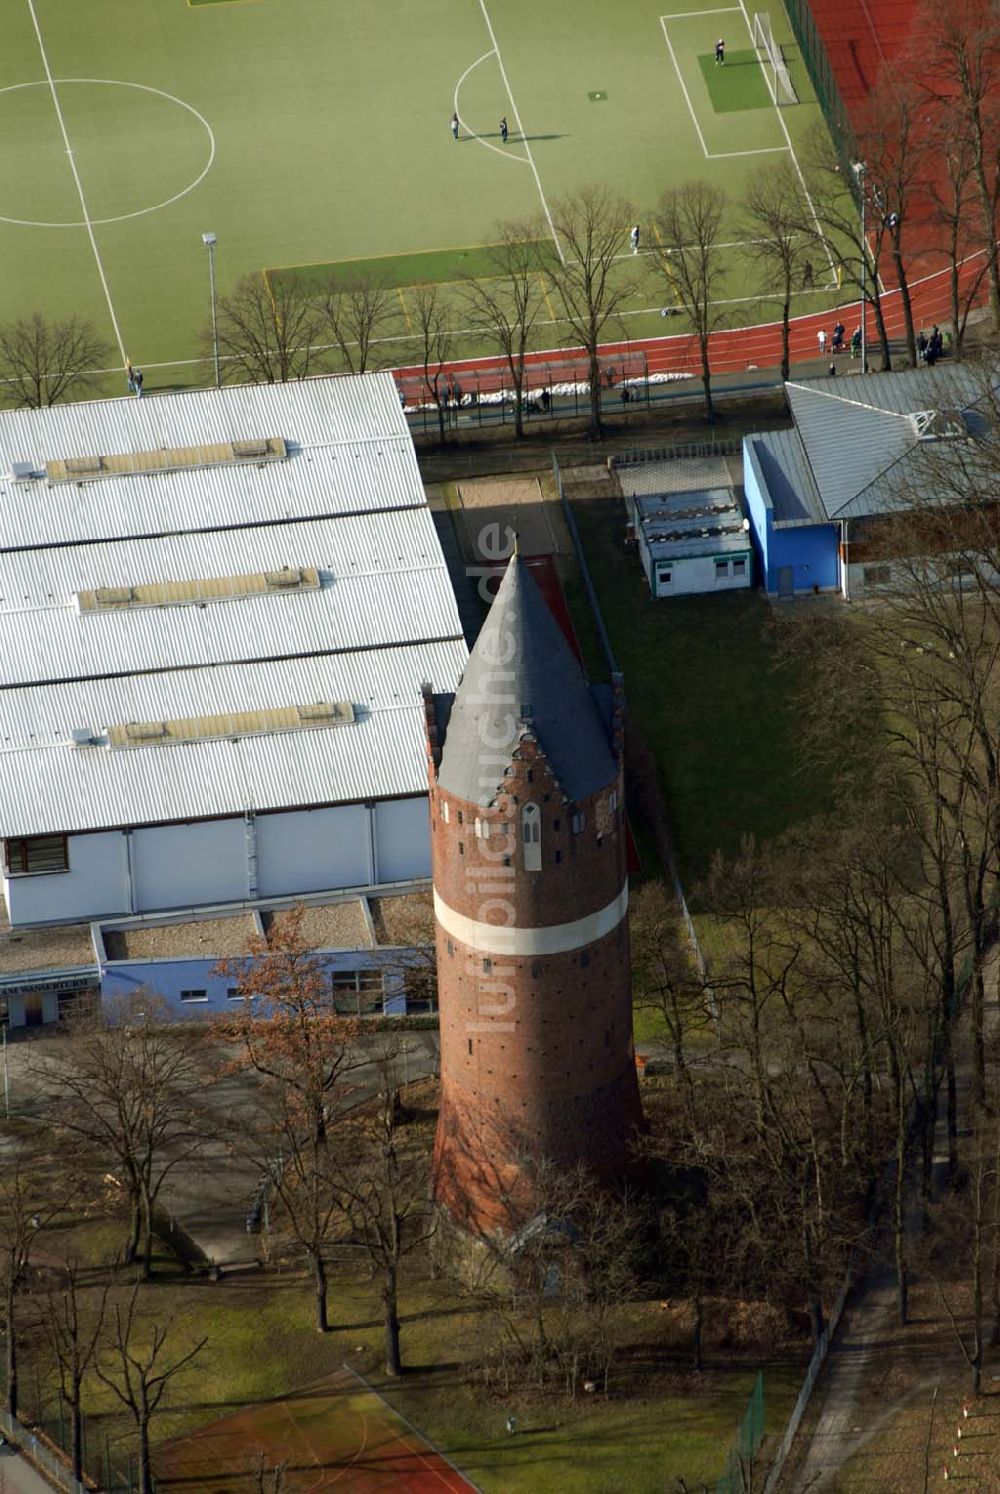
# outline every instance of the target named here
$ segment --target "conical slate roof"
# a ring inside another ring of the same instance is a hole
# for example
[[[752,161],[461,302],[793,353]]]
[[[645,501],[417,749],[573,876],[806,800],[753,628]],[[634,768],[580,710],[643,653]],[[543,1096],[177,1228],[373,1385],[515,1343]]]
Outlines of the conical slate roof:
[[[494,802],[518,740],[527,733],[533,734],[567,798],[576,801],[614,783],[617,771],[606,726],[578,662],[521,556],[513,555],[456,692],[447,727],[438,776],[439,785],[447,792],[487,808]]]

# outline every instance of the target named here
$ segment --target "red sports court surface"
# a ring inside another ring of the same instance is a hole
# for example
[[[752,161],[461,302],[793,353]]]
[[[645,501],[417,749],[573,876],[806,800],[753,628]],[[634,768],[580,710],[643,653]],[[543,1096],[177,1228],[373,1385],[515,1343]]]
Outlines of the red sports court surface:
[[[436,1449],[403,1421],[362,1378],[345,1365],[340,1373],[299,1394],[247,1408],[182,1437],[160,1445],[153,1458],[157,1487],[179,1494],[256,1494],[261,1461],[268,1469],[285,1464],[283,1487],[287,1494],[302,1494],[335,1488],[339,1491],[393,1491],[397,1494],[475,1494],[476,1488]]]

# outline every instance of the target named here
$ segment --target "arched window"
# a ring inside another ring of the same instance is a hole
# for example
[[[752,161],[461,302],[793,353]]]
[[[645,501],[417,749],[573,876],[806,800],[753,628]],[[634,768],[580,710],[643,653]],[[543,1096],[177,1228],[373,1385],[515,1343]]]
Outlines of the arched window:
[[[541,869],[541,826],[539,806],[535,803],[528,803],[523,806],[521,813],[522,838],[525,871],[537,871]]]

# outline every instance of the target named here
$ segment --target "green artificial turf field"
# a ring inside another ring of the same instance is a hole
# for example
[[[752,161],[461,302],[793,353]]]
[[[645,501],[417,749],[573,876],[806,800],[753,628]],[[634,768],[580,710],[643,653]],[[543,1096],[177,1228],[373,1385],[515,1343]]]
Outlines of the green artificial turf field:
[[[147,388],[208,380],[198,338],[209,319],[208,264],[201,233],[217,233],[216,269],[220,296],[247,273],[355,274],[373,265],[402,293],[418,279],[451,282],[482,267],[499,218],[536,222],[544,235],[549,204],[589,182],[604,182],[634,201],[642,221],[665,187],[703,176],[736,197],[754,165],[782,158],[820,116],[782,10],[769,12],[803,103],[778,112],[752,55],[749,22],[743,7],[664,11],[665,0],[472,0],[380,0],[374,5],[325,0],[6,0],[0,74],[0,321],[36,308],[51,319],[77,313],[94,321],[123,364],[126,354],[147,371]],[[747,265],[735,246],[726,291],[734,323],[764,320]],[[647,273],[630,304],[627,332],[638,337],[663,331],[656,311],[670,294]],[[721,28],[730,51],[725,70],[702,67]],[[469,329],[455,339],[455,354],[484,351],[482,339]],[[558,346],[564,331],[550,320],[539,330],[542,345]],[[456,108],[463,124],[456,142],[448,125]],[[511,124],[506,146],[498,138],[500,115]]]

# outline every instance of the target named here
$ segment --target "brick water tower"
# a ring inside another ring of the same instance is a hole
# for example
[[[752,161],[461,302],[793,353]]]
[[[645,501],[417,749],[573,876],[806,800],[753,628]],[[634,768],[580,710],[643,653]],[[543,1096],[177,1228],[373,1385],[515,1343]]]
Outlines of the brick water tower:
[[[424,691],[428,757],[441,1036],[441,1104],[435,1148],[434,1197],[457,1227],[473,1233],[512,1230],[532,1214],[531,1184],[542,1161],[565,1171],[583,1162],[598,1178],[611,1183],[628,1172],[632,1141],[642,1122],[632,1036],[626,845],[622,772],[622,697],[617,687],[603,711],[523,559],[513,555],[454,697]]]

